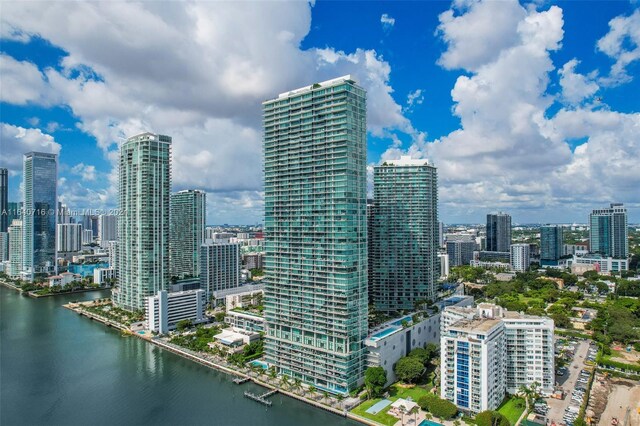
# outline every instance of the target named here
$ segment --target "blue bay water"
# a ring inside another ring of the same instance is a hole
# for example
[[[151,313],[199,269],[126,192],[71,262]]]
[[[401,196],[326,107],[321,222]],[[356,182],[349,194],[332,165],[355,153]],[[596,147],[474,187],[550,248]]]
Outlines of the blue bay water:
[[[297,426],[358,425],[353,422],[281,395],[272,396],[273,406],[267,408],[242,396],[245,389],[259,393],[264,389],[250,383],[239,386],[232,383],[230,376],[199,365],[133,337],[122,337],[120,333],[65,309],[61,305],[73,300],[85,300],[109,296],[105,291],[32,299],[0,285],[0,426],[27,425],[252,425]]]

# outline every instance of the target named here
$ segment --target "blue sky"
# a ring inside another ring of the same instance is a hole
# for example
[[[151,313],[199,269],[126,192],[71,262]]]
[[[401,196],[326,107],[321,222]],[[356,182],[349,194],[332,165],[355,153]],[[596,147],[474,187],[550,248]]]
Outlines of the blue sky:
[[[382,160],[408,154],[431,159],[439,169],[440,218],[446,223],[481,222],[487,212],[500,209],[512,213],[515,222],[585,222],[589,211],[613,201],[626,203],[631,221],[640,223],[640,95],[640,5],[636,2],[481,2],[462,0],[450,2],[286,2],[234,3],[206,2],[119,3],[17,2],[4,4],[0,25],[2,67],[0,165],[11,169],[11,200],[20,199],[21,154],[31,150],[60,152],[60,192],[62,200],[74,209],[116,207],[117,144],[132,134],[149,131],[172,135],[174,189],[199,188],[208,191],[208,223],[258,223],[262,215],[260,102],[284,91],[351,72],[368,93],[368,162],[371,168]]]

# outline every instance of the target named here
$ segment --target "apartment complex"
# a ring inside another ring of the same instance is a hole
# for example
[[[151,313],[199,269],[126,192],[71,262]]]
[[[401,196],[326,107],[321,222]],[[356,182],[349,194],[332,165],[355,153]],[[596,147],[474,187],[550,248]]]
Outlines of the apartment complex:
[[[486,251],[495,252],[509,252],[510,246],[512,241],[511,222],[511,215],[500,212],[498,213],[492,213],[487,215],[486,232],[487,236],[486,243]]]
[[[609,208],[599,209],[593,210],[589,217],[590,229],[589,235],[590,243],[590,252],[599,254],[605,257],[609,257],[621,259],[625,258],[629,255],[628,234],[628,224],[627,211],[623,204],[619,203],[611,203]]]
[[[14,219],[8,228],[9,248],[9,265],[7,273],[11,278],[20,278],[23,266],[23,224],[22,220]]]
[[[171,195],[170,232],[170,250],[171,276],[182,278],[187,276],[196,277],[200,275],[200,248],[204,241],[206,214],[206,192],[198,190],[184,190]]]
[[[469,265],[474,258],[474,252],[476,248],[476,243],[472,241],[453,240],[455,241],[446,241],[446,248],[449,259],[449,266],[460,266]]]
[[[57,154],[30,152],[24,155],[23,179],[24,187],[24,213],[22,217],[22,227],[23,237],[22,248],[23,274],[25,278],[32,279],[34,274],[56,272],[56,233],[57,215],[56,211],[58,206],[57,195]]]
[[[200,288],[205,290],[208,300],[217,292],[237,288],[240,284],[240,247],[238,243],[220,242],[215,242],[208,240],[200,247]]]
[[[524,272],[528,270],[530,263],[530,248],[529,244],[523,243],[518,244],[512,244],[510,248],[510,261],[511,269],[517,272]]]
[[[98,215],[97,230],[97,237],[102,247],[106,247],[109,241],[113,241],[117,240],[117,221],[118,217],[114,215]]]
[[[265,197],[265,316],[267,324],[265,348],[267,362],[277,367],[278,372],[334,393],[345,393],[362,383],[365,353],[363,341],[367,334],[366,133],[366,93],[349,75],[280,94],[277,98],[263,102]]]
[[[122,145],[120,151],[119,178],[119,207],[122,214],[118,219],[117,269],[118,285],[113,291],[113,301],[118,307],[128,310],[144,310],[148,297],[169,288],[169,210],[171,179],[171,137],[149,133],[145,133],[128,138]]]
[[[540,227],[540,255],[541,265],[544,266],[557,265],[559,260],[563,255],[563,234],[564,228],[560,225],[548,225]]]
[[[206,321],[205,312],[206,301],[204,290],[197,290],[178,292],[169,292],[162,290],[156,295],[147,298],[146,309],[146,316],[149,330],[155,331],[161,334],[166,334],[167,332],[176,328],[177,323],[183,320],[190,320],[193,324]]]
[[[441,396],[457,405],[460,410],[475,414],[482,411],[496,409],[502,401],[506,393],[516,393],[522,384],[528,386],[536,382],[543,393],[553,393],[555,371],[554,367],[553,320],[545,317],[537,317],[508,311],[496,305],[484,303],[474,307],[446,307],[442,313],[441,328]]]
[[[374,167],[374,196],[371,221],[372,226],[369,259],[369,267],[372,272],[370,294],[370,298],[378,311],[389,312],[396,312],[413,309],[417,300],[434,299],[436,281],[440,275],[438,256],[437,172],[436,168],[425,159],[412,159],[405,155],[399,160],[387,160],[380,166]]]
[[[57,225],[57,252],[64,253],[77,252],[81,250],[83,241],[82,240],[82,225],[74,223],[61,223]]]
[[[8,169],[4,168],[0,168],[0,232],[7,232],[8,226],[10,225],[9,221],[8,212]]]

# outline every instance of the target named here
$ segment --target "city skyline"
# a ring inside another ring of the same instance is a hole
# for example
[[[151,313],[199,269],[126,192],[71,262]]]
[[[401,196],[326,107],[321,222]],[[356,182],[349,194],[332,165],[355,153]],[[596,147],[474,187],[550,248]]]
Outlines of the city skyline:
[[[174,191],[196,188],[209,192],[207,223],[254,224],[262,219],[260,103],[269,93],[352,73],[369,93],[372,106],[368,114],[368,168],[404,154],[429,159],[441,171],[441,219],[446,223],[479,223],[486,212],[497,209],[509,212],[517,223],[584,223],[592,208],[618,201],[628,206],[630,223],[640,222],[639,174],[626,162],[638,157],[638,101],[627,94],[639,91],[633,33],[639,21],[637,3],[605,2],[588,10],[575,2],[552,6],[503,2],[497,11],[494,3],[435,3],[410,5],[378,3],[356,13],[335,13],[337,4],[320,2],[316,4],[265,4],[250,12],[245,5],[172,4],[177,19],[163,20],[159,11],[137,5],[124,5],[126,15],[138,21],[162,23],[179,38],[155,40],[136,32],[142,44],[135,49],[121,42],[126,31],[102,22],[117,12],[110,4],[82,4],[73,16],[67,16],[58,2],[31,11],[32,4],[7,4],[3,14],[2,74],[10,90],[3,91],[2,162],[10,171],[10,201],[18,201],[21,154],[33,150],[59,153],[60,197],[65,204],[79,208],[116,207],[117,145],[128,136],[146,131],[170,134],[174,137]],[[111,29],[100,37],[112,49],[88,49],[98,42],[88,33],[71,33],[68,28],[91,15],[94,25]],[[237,52],[238,61],[220,61],[220,72],[202,73],[220,53],[207,46],[214,39],[228,40],[230,58]],[[148,70],[148,53],[160,51],[171,57],[173,68]],[[231,16],[244,16],[248,26],[215,28],[222,9]],[[477,24],[472,40],[456,29]],[[123,67],[115,51],[133,59],[132,66]],[[203,18],[198,27],[190,21],[195,13]],[[340,4],[341,12],[358,7],[352,4]],[[367,29],[356,35],[350,26]],[[488,16],[496,16],[496,22],[487,25]],[[196,168],[206,169],[207,173],[191,173]],[[69,25],[47,25],[58,20]]]

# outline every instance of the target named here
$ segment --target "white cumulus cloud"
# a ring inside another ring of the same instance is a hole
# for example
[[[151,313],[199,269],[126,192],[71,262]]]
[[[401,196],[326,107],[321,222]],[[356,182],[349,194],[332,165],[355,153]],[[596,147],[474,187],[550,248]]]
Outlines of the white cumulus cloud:
[[[611,68],[609,76],[603,77],[600,81],[606,85],[616,85],[630,81],[632,78],[627,71],[627,67],[632,63],[640,59],[640,9],[636,9],[630,16],[619,16],[613,19],[609,23],[610,31],[598,41],[597,48],[615,61]]]

